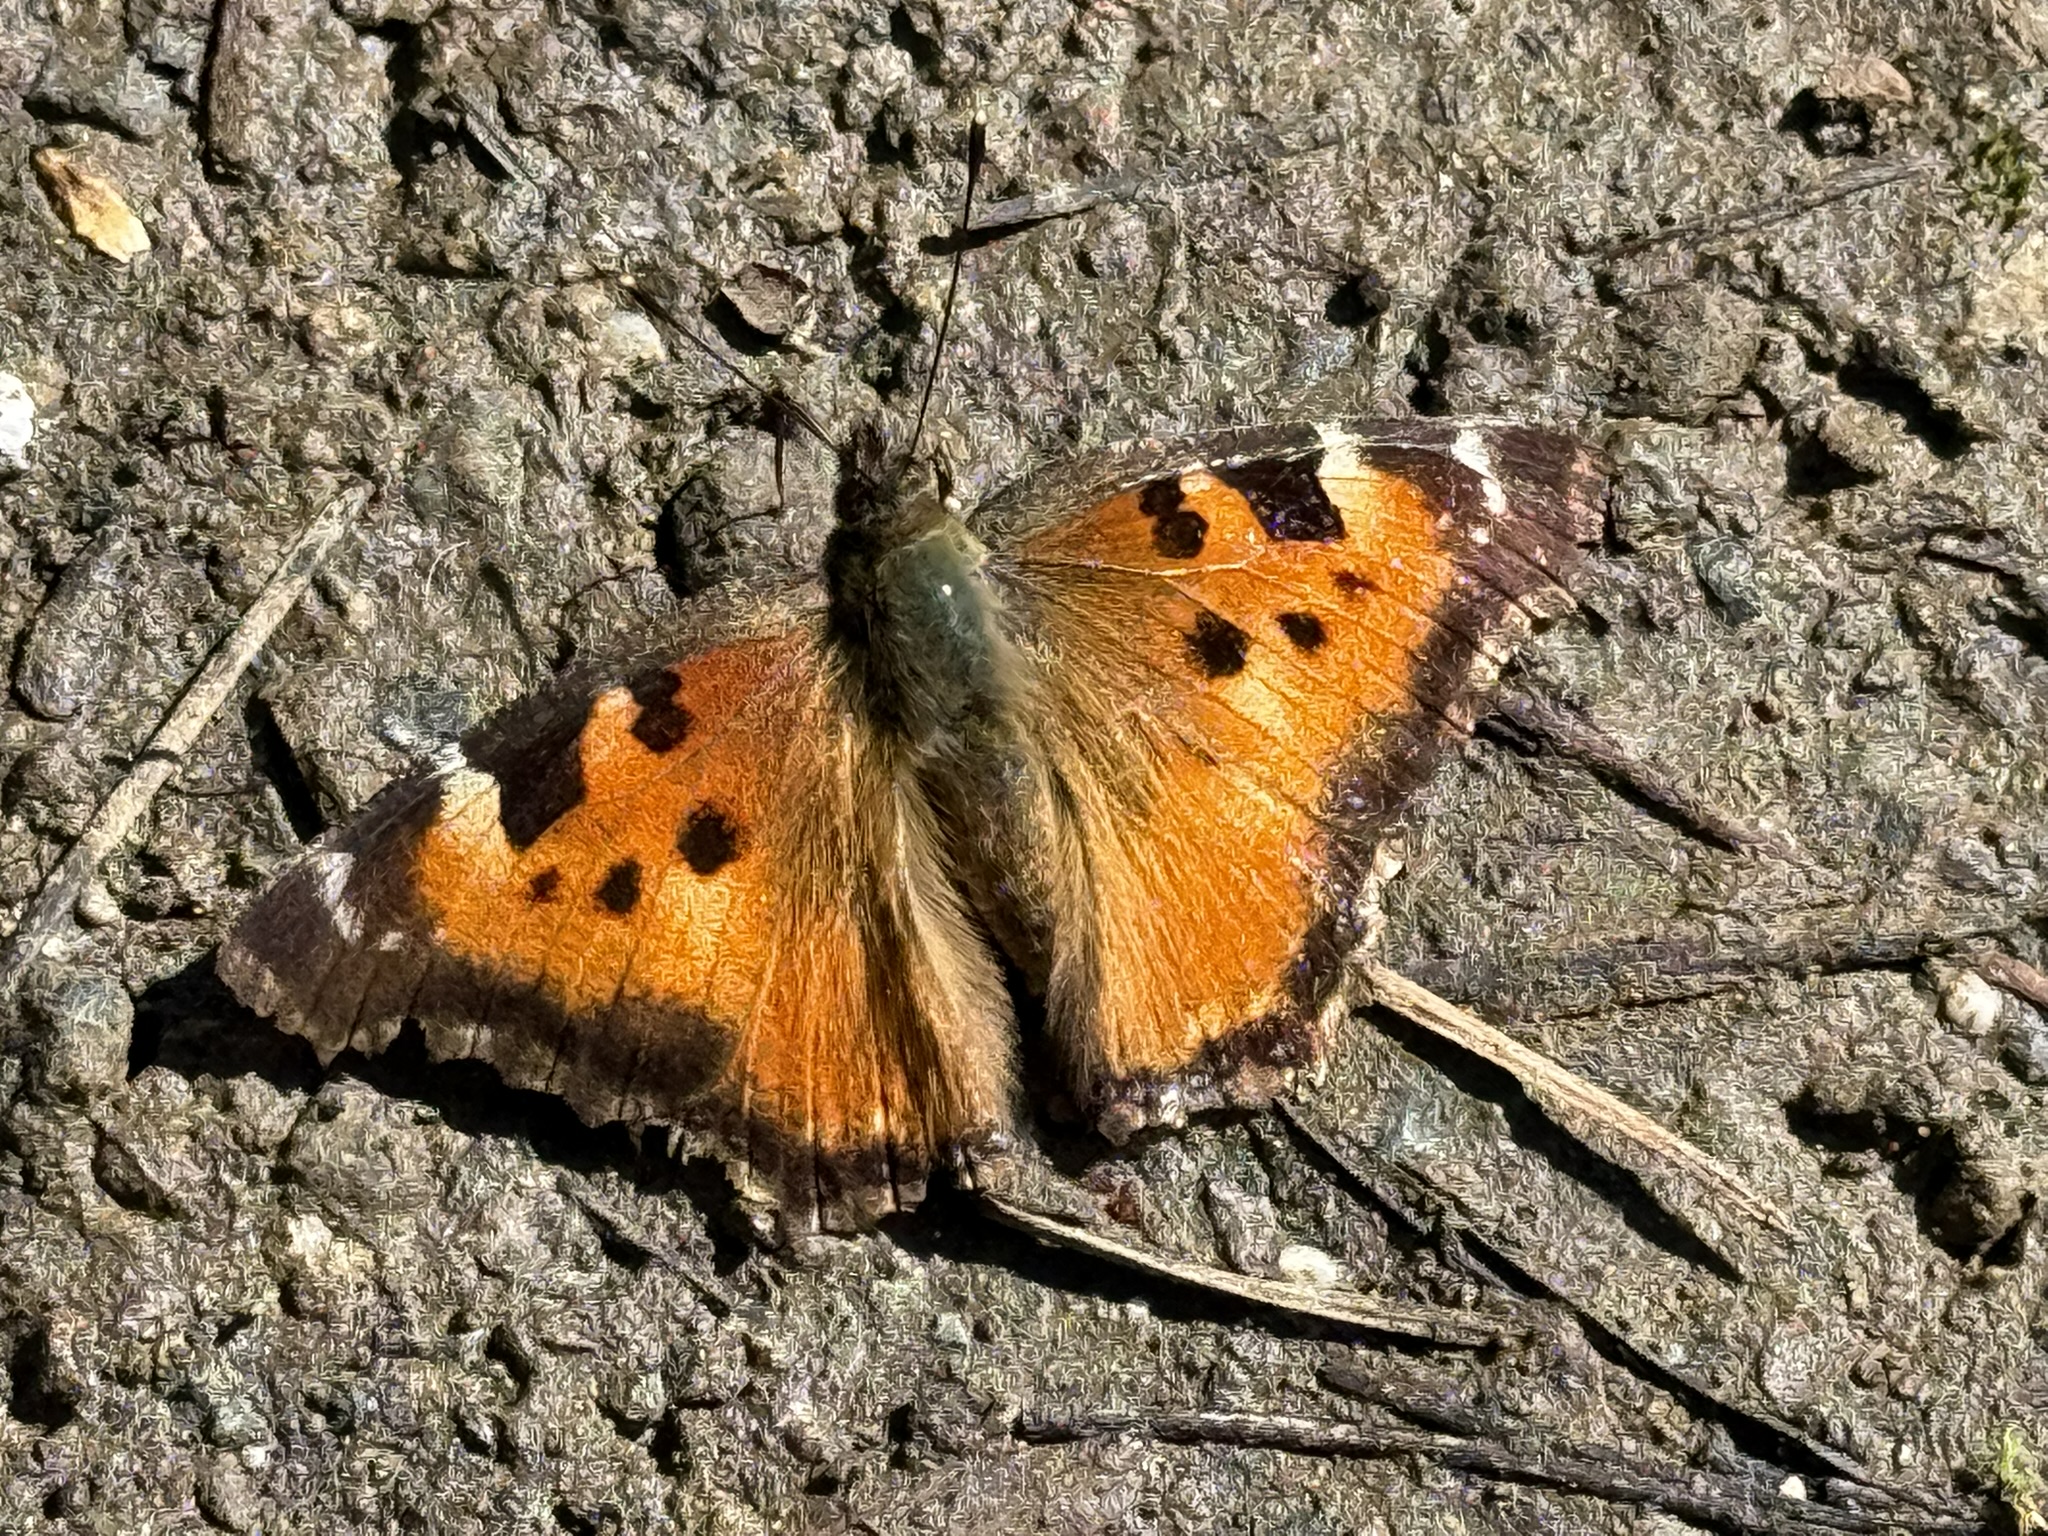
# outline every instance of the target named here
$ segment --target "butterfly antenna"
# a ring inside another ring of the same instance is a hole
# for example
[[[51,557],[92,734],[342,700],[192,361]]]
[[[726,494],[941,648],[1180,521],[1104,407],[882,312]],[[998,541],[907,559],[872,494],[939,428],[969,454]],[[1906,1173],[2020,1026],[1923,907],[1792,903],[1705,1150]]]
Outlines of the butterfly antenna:
[[[921,438],[928,410],[942,366],[966,249],[976,190],[985,153],[986,139],[986,120],[977,114],[970,128],[967,157],[966,186],[960,219],[955,233],[952,266],[936,338],[933,358],[927,376],[907,456],[913,456]]]

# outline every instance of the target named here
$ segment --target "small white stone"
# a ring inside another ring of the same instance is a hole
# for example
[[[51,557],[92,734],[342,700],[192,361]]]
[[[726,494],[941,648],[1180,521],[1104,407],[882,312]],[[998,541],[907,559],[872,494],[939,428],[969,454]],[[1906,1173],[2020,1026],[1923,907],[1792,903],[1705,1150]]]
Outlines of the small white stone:
[[[25,470],[29,465],[27,450],[35,429],[35,403],[23,381],[11,372],[0,372],[0,469]]]
[[[287,1251],[293,1258],[304,1259],[315,1258],[325,1253],[333,1245],[334,1233],[317,1214],[308,1213],[290,1218],[287,1224]]]
[[[602,323],[600,347],[607,359],[620,368],[658,364],[665,360],[666,351],[658,329],[646,315],[637,310],[620,309],[605,317]]]
[[[1996,265],[1973,274],[1969,304],[1969,329],[1978,339],[1991,343],[2015,344],[2039,351],[2048,347],[2048,232],[2037,229],[2026,232],[2003,254]]]
[[[151,239],[117,183],[53,146],[35,151],[32,162],[54,206],[74,233],[113,260],[124,265],[151,250]]]
[[[1807,1484],[1799,1474],[1791,1474],[1779,1485],[1778,1492],[1779,1496],[1789,1500],[1806,1501],[1808,1497]]]
[[[74,908],[77,919],[83,926],[90,928],[105,928],[121,922],[122,913],[118,902],[104,882],[93,880],[81,892]]]
[[[1940,1010],[1944,1019],[1966,1035],[1975,1038],[1985,1035],[1997,1024],[2004,1003],[2000,992],[1974,970],[1958,969],[1946,980],[1941,991]]]
[[[1281,1248],[1275,1258],[1275,1266],[1282,1276],[1297,1283],[1330,1286],[1344,1283],[1344,1272],[1338,1261],[1325,1251],[1308,1244],[1288,1244]]]

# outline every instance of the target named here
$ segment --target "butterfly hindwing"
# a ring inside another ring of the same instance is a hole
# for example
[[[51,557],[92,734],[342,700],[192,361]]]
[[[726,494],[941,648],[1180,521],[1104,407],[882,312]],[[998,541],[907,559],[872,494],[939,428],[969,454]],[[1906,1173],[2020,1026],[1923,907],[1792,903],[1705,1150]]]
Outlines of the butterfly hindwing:
[[[777,1199],[796,1222],[843,1225],[916,1200],[932,1160],[1002,1126],[1009,1112],[1009,1024],[998,981],[942,876],[919,805],[902,797],[874,739],[841,698],[817,640],[801,632],[723,645],[610,686],[562,688],[510,711],[465,739],[462,766],[394,785],[356,823],[312,849],[253,906],[224,947],[219,967],[241,996],[331,1056],[346,1047],[380,1050],[407,1016],[421,1021],[433,1055],[480,1057],[513,1085],[559,1093],[587,1120],[679,1125],[728,1158],[741,1182]]]
[[[1472,704],[1531,615],[1556,605],[1580,544],[1598,531],[1598,476],[1590,457],[1569,439],[1518,428],[1417,423],[1305,434],[1241,433],[1188,442],[1076,514],[1027,535],[995,568],[1010,590],[1021,653],[1036,660],[1026,698],[1061,843],[1046,983],[1050,1021],[1083,1097],[1115,1132],[1209,1103],[1259,1101],[1321,1052],[1318,1011],[1336,978],[1357,852],[1429,766],[1443,737],[1470,725]]]

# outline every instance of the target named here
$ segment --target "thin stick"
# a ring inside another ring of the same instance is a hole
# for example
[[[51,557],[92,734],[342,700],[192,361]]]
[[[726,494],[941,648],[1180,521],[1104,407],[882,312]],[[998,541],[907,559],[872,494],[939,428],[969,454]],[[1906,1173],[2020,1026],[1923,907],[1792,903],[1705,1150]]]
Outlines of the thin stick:
[[[581,1179],[565,1173],[558,1177],[556,1188],[585,1214],[607,1244],[619,1245],[643,1257],[636,1262],[651,1262],[681,1277],[715,1317],[724,1318],[736,1311],[737,1301],[718,1281],[699,1272],[697,1266],[682,1252],[645,1230],[641,1225],[582,1185]]]
[[[1575,763],[1604,783],[1660,813],[1697,838],[1735,853],[1782,841],[1766,831],[1714,807],[1653,765],[1644,762],[1600,728],[1534,696],[1516,694],[1497,699],[1492,713],[1564,761]]]
[[[1304,141],[1290,143],[1276,135],[1255,135],[1249,141],[1229,148],[1204,169],[1167,176],[1155,170],[1124,172],[1083,182],[1055,185],[1044,190],[984,203],[973,219],[964,223],[961,237],[990,237],[1015,229],[1082,214],[1104,203],[1164,202],[1190,189],[1248,173],[1268,173],[1302,159],[1340,147],[1341,136],[1319,123]]]
[[[1676,224],[1649,234],[1625,238],[1593,247],[1588,254],[1608,258],[1632,255],[1665,244],[1706,240],[1750,231],[1790,219],[1869,190],[1932,173],[1942,167],[1942,160],[1928,155],[1890,162],[1838,178],[1817,188],[1694,221]]]
[[[1892,969],[1929,957],[1960,958],[1979,963],[1984,941],[2048,917],[2048,902],[2034,902],[1992,911],[1920,914],[1881,915],[1862,927],[1755,940],[1727,939],[1696,926],[1656,940],[1585,944],[1553,956],[1549,972],[1571,985],[1578,1000],[1567,1006],[1547,1002],[1541,1013],[1544,1020],[1557,1021],[1607,1013],[1618,1007],[1647,1007],[1699,1000],[1755,984],[1763,973],[1778,972],[1799,976],[1848,974],[1871,969]],[[1454,964],[1432,962],[1416,966],[1424,978],[1456,975]],[[2006,985],[1991,973],[1997,966],[1982,971],[1996,985]]]
[[[74,907],[104,860],[116,849],[230,695],[269,637],[300,599],[327,553],[368,502],[369,487],[358,485],[337,493],[301,532],[235,629],[216,647],[136,757],[128,773],[101,802],[89,824],[41,884],[0,955],[0,998],[11,994],[26,970],[73,918]]]
[[[1361,971],[1367,998],[1512,1074],[1532,1096],[1573,1110],[1698,1179],[1758,1223],[1790,1236],[1794,1229],[1787,1219],[1736,1177],[1650,1117],[1449,1002],[1377,962],[1365,962]]]
[[[754,379],[743,366],[726,355],[707,338],[683,320],[666,300],[629,276],[621,280],[621,285],[638,305],[655,320],[681,336],[705,356],[724,369],[739,384],[752,392],[768,411],[779,413],[809,433],[826,449],[837,452],[840,446],[817,418],[799,402],[767,388]],[[778,429],[776,436],[778,463],[782,445],[782,434]]]
[[[1013,1437],[1031,1444],[1060,1444],[1141,1435],[1168,1443],[1271,1450],[1327,1458],[1374,1459],[1415,1456],[1444,1467],[1497,1481],[1549,1487],[1621,1504],[1656,1507],[1712,1528],[1779,1533],[1955,1533],[1983,1531],[1983,1521],[1967,1515],[1919,1515],[1892,1508],[1857,1509],[1811,1502],[1762,1488],[1744,1479],[1686,1466],[1643,1471],[1580,1451],[1529,1451],[1486,1440],[1399,1426],[1311,1418],[1299,1415],[1211,1411],[1099,1412],[1071,1415],[1020,1414],[1012,1427]]]
[[[1242,1275],[1192,1261],[1171,1258],[1071,1224],[982,1190],[978,1196],[996,1219],[1054,1245],[1078,1251],[1125,1268],[1298,1317],[1451,1347],[1486,1348],[1530,1330],[1512,1316],[1486,1317],[1459,1310],[1380,1303],[1349,1287],[1308,1285],[1267,1277]]]
[[[1484,1220],[1419,1161],[1388,1159],[1366,1147],[1354,1154],[1336,1135],[1317,1126],[1296,1103],[1282,1098],[1274,1104],[1281,1117],[1372,1205],[1384,1209],[1413,1232],[1428,1232],[1433,1247],[1460,1270],[1489,1286],[1507,1288],[1556,1306],[1570,1315],[1597,1350],[1642,1381],[1672,1396],[1695,1417],[1719,1425],[1745,1447],[1760,1444],[1770,1447],[1768,1459],[1787,1469],[1871,1488],[1885,1498],[1940,1512],[1940,1499],[1926,1490],[1883,1482],[1851,1458],[1769,1411],[1725,1394],[1671,1361],[1624,1323],[1547,1278],[1550,1265],[1511,1232]],[[1367,1162],[1386,1174],[1375,1178]]]

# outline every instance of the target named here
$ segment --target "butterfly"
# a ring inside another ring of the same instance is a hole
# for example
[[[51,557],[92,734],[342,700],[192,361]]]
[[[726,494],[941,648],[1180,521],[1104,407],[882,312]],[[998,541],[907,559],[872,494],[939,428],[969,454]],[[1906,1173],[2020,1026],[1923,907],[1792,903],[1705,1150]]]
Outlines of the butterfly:
[[[1581,548],[1599,532],[1604,479],[1597,456],[1566,435],[1497,421],[1424,420],[1240,429],[1130,443],[1033,479],[965,520],[916,466],[869,428],[842,448],[834,525],[818,576],[766,608],[708,597],[667,651],[634,666],[577,670],[465,734],[444,760],[393,784],[279,874],[222,944],[217,969],[243,1001],[332,1057],[383,1049],[414,1018],[435,1058],[481,1058],[512,1085],[559,1094],[586,1122],[665,1126],[724,1160],[742,1196],[778,1207],[786,1231],[854,1228],[917,1203],[935,1169],[966,1165],[1016,1133],[1025,1039],[1112,1141],[1213,1106],[1262,1104],[1323,1061],[1371,848],[1447,740],[1468,729],[1514,638],[1562,605]]]

